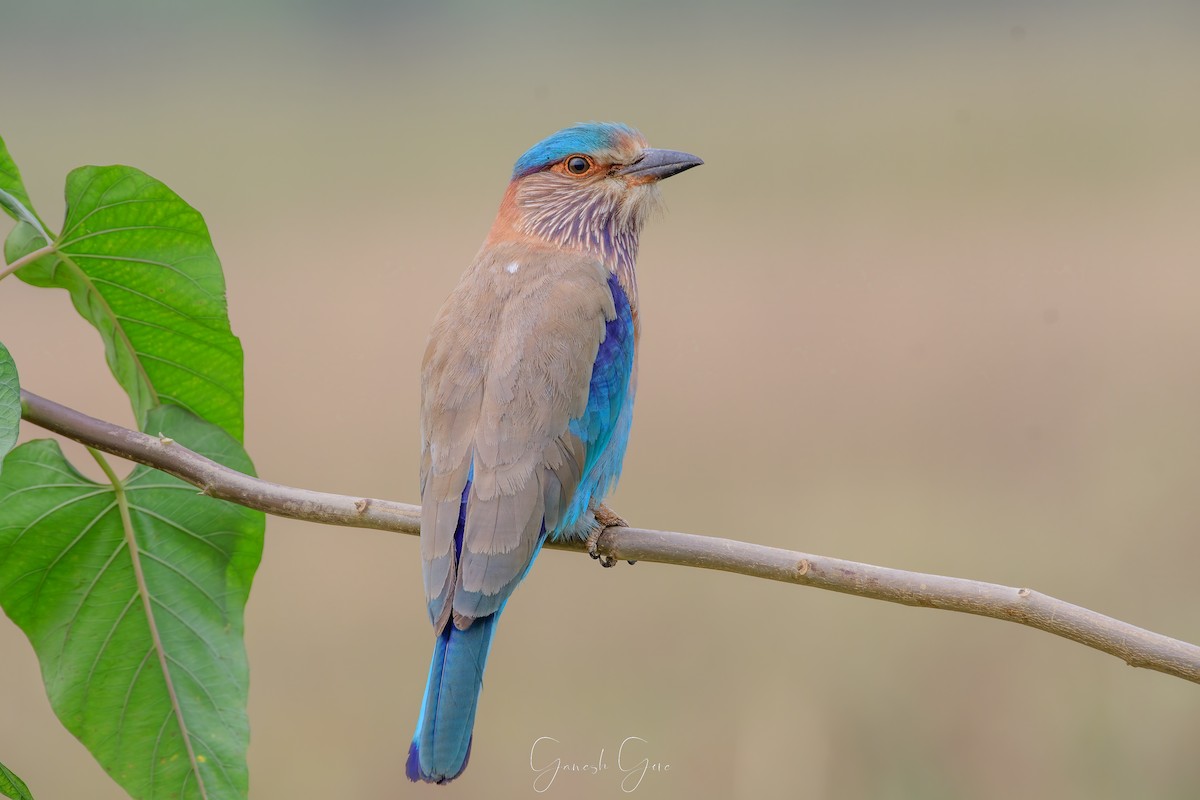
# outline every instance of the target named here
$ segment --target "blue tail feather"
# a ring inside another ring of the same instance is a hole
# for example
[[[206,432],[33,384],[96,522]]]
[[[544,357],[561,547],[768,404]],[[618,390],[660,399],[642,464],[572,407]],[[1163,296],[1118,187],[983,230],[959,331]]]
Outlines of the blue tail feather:
[[[477,620],[466,630],[459,630],[451,624],[437,637],[423,704],[406,765],[406,773],[409,780],[435,783],[445,783],[457,777],[465,768],[470,755],[473,726],[486,659],[499,612]]]
[[[454,780],[465,770],[471,751],[473,725],[482,684],[482,679],[496,624],[506,604],[506,599],[493,614],[475,619],[467,630],[460,630],[450,621],[436,638],[427,684],[420,714],[406,764],[406,775],[410,780],[441,784]],[[466,500],[471,484],[467,482],[456,537],[456,556],[461,553],[461,541],[465,518]],[[531,560],[514,584],[525,577],[545,542],[546,534],[544,521]]]

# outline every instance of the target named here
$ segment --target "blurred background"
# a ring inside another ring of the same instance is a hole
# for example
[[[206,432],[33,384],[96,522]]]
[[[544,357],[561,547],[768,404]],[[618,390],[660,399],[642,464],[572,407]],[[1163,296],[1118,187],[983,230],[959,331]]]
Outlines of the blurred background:
[[[1200,268],[1200,17],[1194,4],[1091,2],[587,3],[183,2],[52,2],[0,10],[1,130],[44,217],[61,221],[63,177],[77,164],[131,163],[160,178],[205,214],[225,267],[233,325],[246,347],[247,444],[261,475],[290,485],[416,501],[418,366],[431,318],[486,234],[515,158],[534,141],[580,119],[622,120],[640,128],[654,145],[699,153],[707,165],[664,184],[668,213],[644,234],[639,273],[644,326],[637,419],[615,508],[638,526],[718,535],[903,568],[1028,586],[1187,641],[1200,642]],[[648,564],[605,571],[578,555],[548,552],[510,604],[489,665],[470,770],[444,791],[408,785],[402,767],[425,679],[430,643],[414,538],[273,519],[247,617],[254,798],[533,797],[530,748],[540,736],[558,739],[538,759],[610,766],[601,774],[561,773],[546,794],[585,799],[622,796],[615,749],[630,735],[665,772],[647,774],[635,794],[646,797],[977,798],[1195,798],[1200,792],[1200,689],[1030,629],[717,573]],[[73,313],[66,296],[6,280],[0,288],[0,332],[30,389],[99,417],[129,424],[129,406],[106,371],[98,335]],[[0,756],[41,798],[124,797],[52,715],[24,635],[0,619]]]

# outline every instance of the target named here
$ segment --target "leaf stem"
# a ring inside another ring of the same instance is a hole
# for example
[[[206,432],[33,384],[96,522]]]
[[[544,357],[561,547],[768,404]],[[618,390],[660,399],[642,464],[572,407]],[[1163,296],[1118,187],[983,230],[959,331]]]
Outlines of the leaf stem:
[[[36,230],[43,239],[49,241],[53,238],[33,211],[27,207],[14,195],[0,188],[0,205],[19,221],[26,222]]]
[[[9,275],[37,260],[56,251],[57,243],[52,242],[19,258],[7,266],[6,268],[0,269],[0,282]]]
[[[173,679],[169,670],[168,659],[158,626],[153,606],[153,599],[146,580],[129,506],[128,498],[124,485],[101,452],[91,447],[87,447],[88,452],[97,462],[113,486],[124,532],[124,536],[134,571],[138,592],[141,598],[146,619],[173,710],[176,717],[202,800],[207,800],[208,796]]]

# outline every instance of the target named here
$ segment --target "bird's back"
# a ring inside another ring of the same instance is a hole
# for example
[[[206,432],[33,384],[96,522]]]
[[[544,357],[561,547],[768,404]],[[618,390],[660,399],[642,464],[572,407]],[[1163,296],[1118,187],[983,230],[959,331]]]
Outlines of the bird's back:
[[[543,535],[574,521],[567,518],[588,461],[588,436],[570,423],[588,417],[590,386],[599,351],[618,312],[608,269],[592,256],[513,243],[483,250],[461,279],[437,317],[425,355],[422,376],[422,552],[430,611],[437,629],[453,616],[460,623],[494,612],[523,575]],[[465,498],[465,524],[456,532]]]

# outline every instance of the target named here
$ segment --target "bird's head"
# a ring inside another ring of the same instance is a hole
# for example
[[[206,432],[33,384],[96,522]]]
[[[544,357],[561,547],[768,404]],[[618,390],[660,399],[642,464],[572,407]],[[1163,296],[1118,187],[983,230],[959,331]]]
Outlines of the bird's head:
[[[648,215],[658,206],[660,180],[704,163],[698,157],[681,152],[651,148],[641,133],[623,124],[591,122],[565,128],[537,143],[518,159],[492,239],[526,235],[552,244],[594,251],[606,258],[620,258],[622,248],[636,251],[637,237]]]

